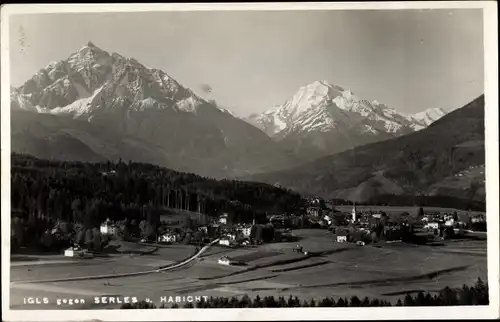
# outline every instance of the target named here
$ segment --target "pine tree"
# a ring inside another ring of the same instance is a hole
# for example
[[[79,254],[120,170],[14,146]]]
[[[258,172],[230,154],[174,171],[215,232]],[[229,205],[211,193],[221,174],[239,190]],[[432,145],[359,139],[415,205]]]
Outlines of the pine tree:
[[[407,293],[404,299],[404,306],[411,306],[415,305],[415,303],[413,297],[408,293]]]
[[[262,304],[261,299],[259,295],[258,295],[254,298],[253,303],[253,307],[257,308],[262,307]]]
[[[421,290],[420,292],[418,292],[415,302],[415,305],[418,306],[425,306],[426,304],[426,302],[424,294]]]
[[[350,300],[349,305],[351,307],[359,307],[361,304],[361,302],[357,296],[352,296]]]

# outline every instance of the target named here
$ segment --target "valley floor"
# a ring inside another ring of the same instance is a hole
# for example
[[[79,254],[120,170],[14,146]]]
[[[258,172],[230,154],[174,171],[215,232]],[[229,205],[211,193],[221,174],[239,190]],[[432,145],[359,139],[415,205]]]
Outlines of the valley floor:
[[[479,277],[487,281],[486,240],[447,241],[441,246],[420,246],[397,243],[374,246],[357,246],[350,244],[334,243],[330,232],[322,230],[304,230],[293,231],[302,237],[300,242],[306,251],[322,254],[318,256],[306,256],[292,251],[297,243],[280,243],[263,245],[255,248],[232,249],[215,246],[210,248],[197,259],[184,266],[165,272],[155,272],[138,276],[51,282],[42,282],[46,280],[153,270],[161,266],[180,261],[191,255],[194,250],[188,246],[160,247],[155,253],[147,255],[113,255],[107,258],[69,260],[60,256],[37,256],[38,260],[11,260],[11,284],[10,301],[12,309],[92,309],[119,308],[121,304],[94,304],[94,297],[137,297],[139,301],[148,298],[158,306],[162,304],[161,298],[172,296],[222,296],[227,297],[248,295],[252,298],[256,296],[296,296],[302,299],[320,299],[327,296],[340,297],[358,296],[390,300],[394,303],[408,292],[423,291],[436,292],[445,287],[460,287],[464,284],[473,285]],[[246,262],[246,266],[226,266],[218,264],[218,260],[222,255]],[[85,299],[85,304],[57,305],[57,298]],[[30,297],[49,298],[50,304],[24,304],[24,299]]]

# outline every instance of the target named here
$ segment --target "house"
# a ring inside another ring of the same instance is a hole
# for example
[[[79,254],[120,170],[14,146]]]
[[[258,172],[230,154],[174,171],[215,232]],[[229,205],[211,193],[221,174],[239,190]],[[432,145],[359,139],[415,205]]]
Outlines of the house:
[[[102,223],[100,227],[100,231],[102,235],[114,235],[117,233],[117,229],[116,225],[112,224],[108,218],[104,223]]]
[[[375,218],[380,219],[382,216],[382,214],[378,213],[372,214],[372,217]]]
[[[75,255],[78,256],[78,253],[80,249],[76,247],[70,247],[64,251],[64,256],[69,257],[75,257]]]
[[[228,239],[222,238],[224,239],[220,239],[219,241],[219,245],[229,246],[231,245],[231,241]]]
[[[115,176],[117,174],[115,170],[112,170],[108,172],[103,172],[101,173],[103,177],[104,176],[109,176],[107,175],[111,176]]]
[[[219,218],[219,223],[222,224],[227,224],[228,222],[228,215],[227,213],[223,213]]]
[[[250,237],[251,233],[252,227],[251,225],[245,225],[243,226],[238,226],[236,230],[245,238],[246,238]]]
[[[471,218],[471,222],[474,223],[478,223],[487,221],[486,220],[486,219],[484,215],[480,214],[481,215],[475,215]]]
[[[87,249],[82,249],[78,246],[74,246],[65,250],[64,255],[64,256],[69,257],[82,257],[89,258],[93,257],[93,253],[88,251]]]
[[[346,242],[347,242],[347,235],[337,235],[337,242],[341,243]]]
[[[164,234],[163,234],[158,237],[158,242],[161,243],[174,243],[178,241],[179,241],[180,237],[178,234],[166,233]]]
[[[198,227],[198,231],[199,231],[205,234],[208,234],[208,227],[206,226],[200,226],[202,227]]]
[[[321,215],[322,211],[319,207],[308,207],[306,211],[309,216],[319,217]]]
[[[237,237],[236,234],[232,233],[228,233],[221,237],[219,241],[219,245],[230,246],[234,245]]]
[[[423,227],[426,229],[439,229],[440,225],[440,224],[441,223],[433,221],[435,222],[429,222]]]
[[[347,242],[348,240],[349,231],[345,230],[339,230],[339,228],[336,232],[336,241],[340,243],[343,242]]]
[[[224,265],[244,265],[244,263],[240,261],[234,260],[227,256],[222,256],[218,261],[219,264]]]
[[[225,256],[224,256],[222,257],[218,260],[218,262],[219,264],[224,265],[231,265],[232,261],[229,257]]]
[[[455,225],[455,220],[452,218],[450,218],[445,221],[445,226],[452,227]]]

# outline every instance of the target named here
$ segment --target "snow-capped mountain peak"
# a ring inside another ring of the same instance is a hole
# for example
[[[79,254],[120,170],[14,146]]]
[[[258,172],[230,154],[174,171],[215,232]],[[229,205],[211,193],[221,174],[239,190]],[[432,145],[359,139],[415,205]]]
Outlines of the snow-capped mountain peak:
[[[413,114],[413,117],[420,120],[424,121],[427,125],[429,125],[443,116],[447,114],[443,109],[439,108],[431,108],[419,113]]]
[[[302,113],[308,110],[318,108],[323,106],[329,103],[329,101],[339,94],[341,89],[339,88],[335,88],[326,81],[316,81],[306,85],[299,88],[299,89],[292,98],[283,105],[283,109],[287,109],[289,113]]]
[[[414,128],[415,130],[419,130],[424,128],[430,125],[442,117],[447,114],[447,112],[441,108],[430,108],[426,110],[425,111],[409,115],[406,117],[410,120],[415,124]]]
[[[37,73],[21,87],[12,91],[11,97],[13,106],[28,110],[54,114],[69,114],[75,117],[84,117],[90,120],[90,115],[106,109],[142,111],[153,109],[166,110],[181,112],[195,113],[199,107],[217,109],[211,104],[181,85],[171,77],[161,70],[146,67],[133,58],[127,58],[117,53],[110,54],[89,41],[85,46],[73,53],[65,60],[52,62]]]
[[[250,116],[246,120],[277,140],[287,140],[291,137],[296,138],[298,144],[303,141],[304,137],[315,137],[312,140],[331,153],[337,148],[322,141],[330,141],[337,142],[343,140],[352,141],[344,147],[354,146],[358,143],[365,143],[373,141],[378,138],[385,139],[418,130],[429,125],[433,121],[445,114],[442,110],[431,109],[412,116],[408,116],[376,100],[369,101],[359,97],[352,91],[337,85],[333,85],[327,81],[316,81],[299,88],[293,96],[283,104],[272,108],[260,114]],[[319,139],[318,135],[323,136],[323,139]]]
[[[253,115],[246,120],[257,126],[273,137],[278,133],[282,136],[288,132],[311,132],[316,131],[327,132],[336,128],[358,126],[359,123],[367,123],[364,129],[370,128],[370,133],[379,132],[395,133],[403,130],[411,125],[409,120],[394,110],[375,100],[371,103],[366,100],[361,99],[350,90],[337,85],[333,85],[327,81],[316,81],[299,88],[290,100],[259,115]]]

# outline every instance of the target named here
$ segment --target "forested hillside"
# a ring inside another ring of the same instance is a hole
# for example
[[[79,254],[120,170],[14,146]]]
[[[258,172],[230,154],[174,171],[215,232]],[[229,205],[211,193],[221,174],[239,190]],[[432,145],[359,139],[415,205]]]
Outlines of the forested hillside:
[[[251,222],[254,217],[258,220],[264,217],[266,212],[280,212],[296,210],[304,205],[300,195],[287,190],[260,183],[224,180],[220,181],[192,174],[178,172],[150,164],[117,162],[89,163],[41,160],[27,155],[12,154],[12,178],[11,201],[13,221],[12,236],[21,235],[37,240],[58,222],[79,223],[86,229],[97,228],[107,217],[113,221],[147,219],[157,223],[160,211],[168,208],[202,212],[212,217],[223,212],[234,213],[234,220],[242,222]]]

